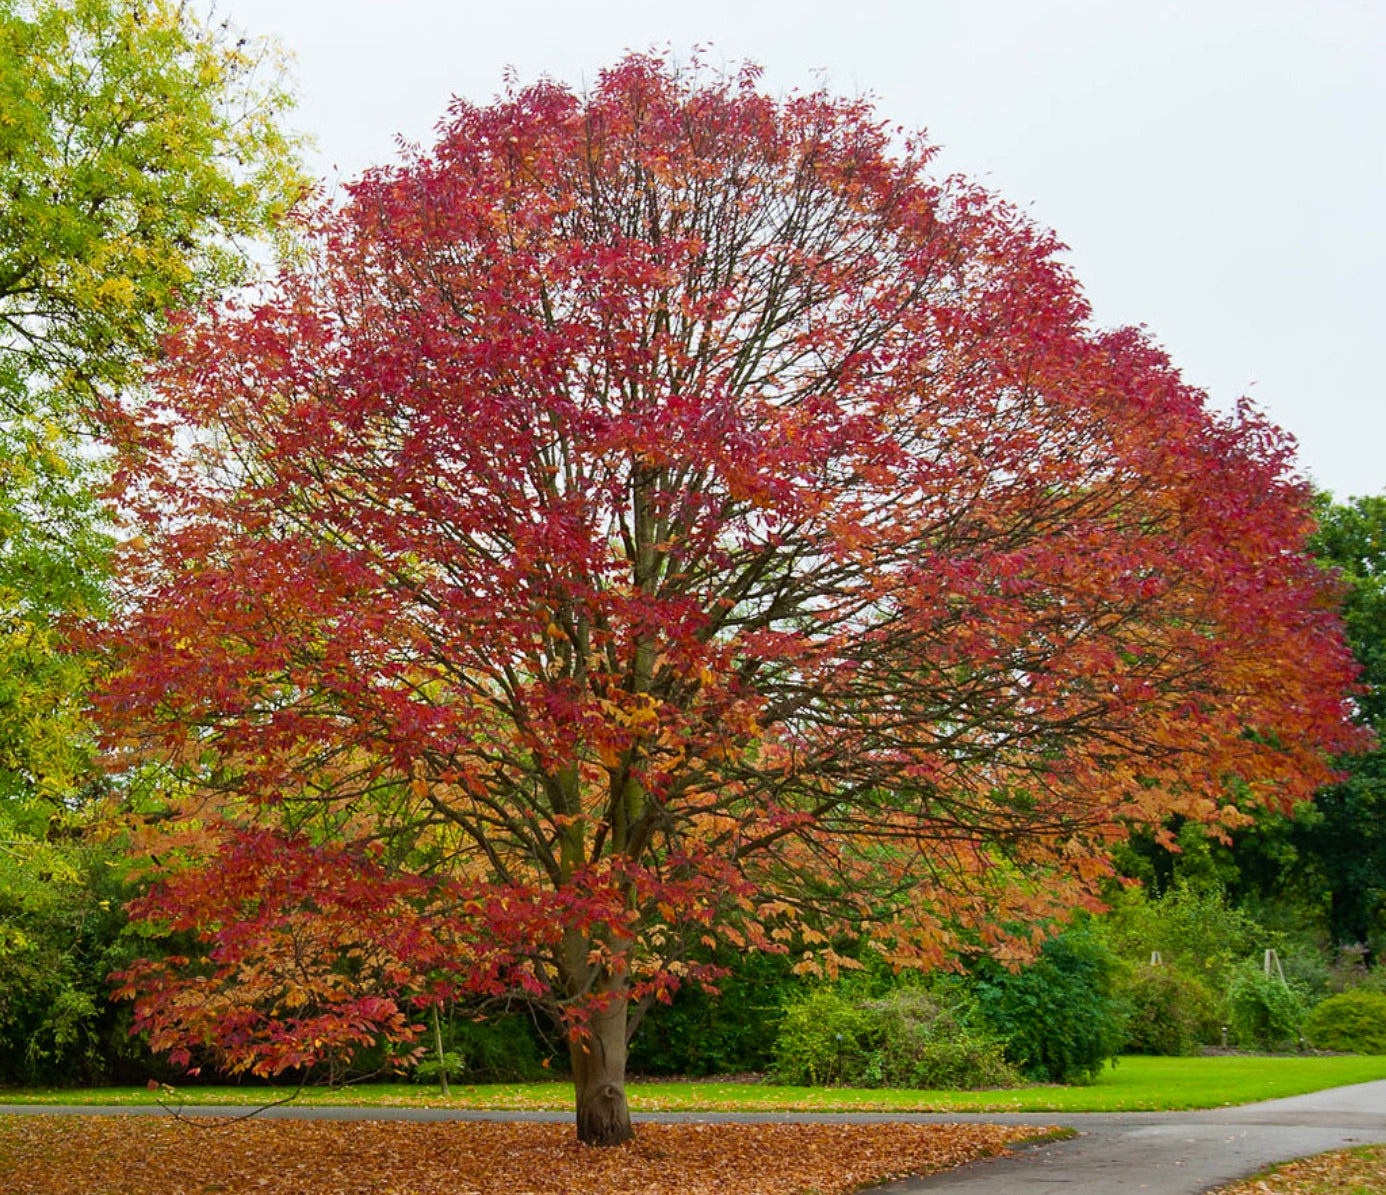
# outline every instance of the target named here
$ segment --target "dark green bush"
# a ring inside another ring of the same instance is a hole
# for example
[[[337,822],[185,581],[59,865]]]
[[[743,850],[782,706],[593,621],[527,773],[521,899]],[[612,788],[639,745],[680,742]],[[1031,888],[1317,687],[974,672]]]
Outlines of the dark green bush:
[[[1271,1050],[1284,1049],[1298,1044],[1300,1028],[1306,1013],[1305,1000],[1297,988],[1265,972],[1261,966],[1249,961],[1233,972],[1224,1001],[1224,1015],[1231,1041],[1241,1047]]]
[[[1323,1000],[1310,1011],[1303,1023],[1303,1033],[1309,1043],[1319,1049],[1378,1055],[1386,1054],[1386,993],[1361,989],[1346,991]]]
[[[70,853],[71,872],[42,882],[16,871],[0,876],[0,1084],[86,1086],[176,1077],[166,1063],[150,1055],[142,1040],[129,1034],[132,1018],[130,1004],[112,1002],[108,976],[140,953],[149,953],[152,946],[129,933],[122,905],[132,894],[120,878],[119,858],[111,848],[82,846]]]
[[[990,966],[977,988],[980,1011],[992,1030],[1005,1042],[1007,1058],[1029,1078],[1040,1082],[1077,1083],[1094,1081],[1105,1061],[1117,1054],[1126,1040],[1126,1006],[1114,991],[1117,960],[1096,932],[1086,927],[1067,931],[1047,942],[1038,961],[1015,975]]]
[[[542,1062],[549,1052],[527,1015],[512,1013],[493,1018],[477,1019],[461,1014],[446,1018],[443,1025],[444,1057],[442,1066],[432,1050],[411,1070],[412,1078],[418,1081],[437,1081],[440,1070],[445,1068],[450,1081],[478,1083],[524,1082],[546,1075]],[[431,1035],[423,1039],[431,1045]]]
[[[1129,1007],[1125,1050],[1141,1054],[1176,1056],[1193,1054],[1201,1045],[1218,1041],[1220,1023],[1217,1013],[1217,1001],[1203,982],[1173,966],[1146,964],[1135,968],[1116,985],[1116,992]]]
[[[729,954],[708,959],[734,969],[716,983],[720,994],[714,997],[695,985],[680,989],[669,1006],[655,1005],[650,1009],[631,1043],[629,1062],[631,1071],[639,1074],[700,1076],[767,1071],[773,1063],[774,1044],[785,1002],[802,992],[802,982],[792,975],[792,960],[786,956],[751,954],[738,957]]]

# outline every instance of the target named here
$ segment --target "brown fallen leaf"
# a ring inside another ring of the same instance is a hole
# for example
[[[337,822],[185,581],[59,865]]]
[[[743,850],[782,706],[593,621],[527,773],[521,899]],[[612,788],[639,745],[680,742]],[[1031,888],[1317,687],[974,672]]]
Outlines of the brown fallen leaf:
[[[169,1118],[83,1116],[0,1117],[0,1190],[12,1195],[211,1195],[218,1192],[254,1192],[258,1195],[566,1195],[577,1190],[601,1190],[606,1195],[720,1195],[742,1191],[759,1195],[840,1195],[905,1176],[942,1170],[1005,1150],[1006,1144],[1044,1132],[1027,1126],[957,1125],[641,1124],[636,1140],[613,1150],[579,1145],[570,1125],[491,1122],[412,1123],[263,1120],[212,1128]]]
[[[1291,1162],[1240,1183],[1218,1189],[1209,1195],[1375,1195],[1386,1190],[1386,1145],[1327,1153]]]

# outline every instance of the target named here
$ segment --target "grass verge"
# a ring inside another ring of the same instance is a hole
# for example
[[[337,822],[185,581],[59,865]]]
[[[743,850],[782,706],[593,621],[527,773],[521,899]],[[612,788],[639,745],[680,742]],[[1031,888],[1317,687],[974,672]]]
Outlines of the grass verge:
[[[632,1111],[775,1111],[1085,1112],[1186,1110],[1242,1104],[1386,1078],[1386,1056],[1239,1056],[1172,1058],[1128,1056],[1105,1068],[1096,1084],[1078,1087],[1035,1086],[1017,1089],[966,1092],[787,1087],[750,1083],[632,1081],[628,1092]],[[435,1089],[415,1084],[375,1084],[336,1088],[306,1087],[297,1098],[300,1104],[450,1107],[484,1110],[569,1110],[573,1104],[568,1083],[551,1083],[453,1086],[451,1098],[443,1098]],[[286,1096],[292,1089],[256,1086],[200,1086],[153,1092],[143,1088],[39,1089],[0,1089],[0,1103],[47,1103],[71,1106],[144,1104],[195,1105],[215,1104],[260,1105]]]

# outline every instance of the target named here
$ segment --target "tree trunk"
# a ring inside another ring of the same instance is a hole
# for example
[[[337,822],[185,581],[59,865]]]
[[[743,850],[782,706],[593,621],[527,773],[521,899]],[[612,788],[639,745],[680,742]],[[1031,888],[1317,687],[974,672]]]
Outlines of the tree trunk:
[[[614,1000],[607,1009],[590,1016],[590,1035],[569,1045],[575,1087],[577,1136],[586,1145],[605,1146],[617,1145],[634,1137],[625,1092],[627,1000]]]
[[[450,1093],[446,1059],[443,1044],[438,1006],[436,1004],[431,1007],[435,1047],[439,1070],[440,1093],[444,1097],[450,1097]]]

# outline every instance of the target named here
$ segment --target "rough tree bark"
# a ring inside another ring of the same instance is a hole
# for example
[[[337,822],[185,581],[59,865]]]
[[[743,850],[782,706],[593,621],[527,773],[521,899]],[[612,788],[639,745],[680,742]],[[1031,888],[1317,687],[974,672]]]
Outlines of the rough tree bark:
[[[625,1092],[627,999],[616,997],[604,1008],[591,1014],[589,1035],[570,1043],[570,1056],[575,1090],[577,1133],[580,1141],[587,1145],[608,1146],[619,1144],[634,1137]]]

